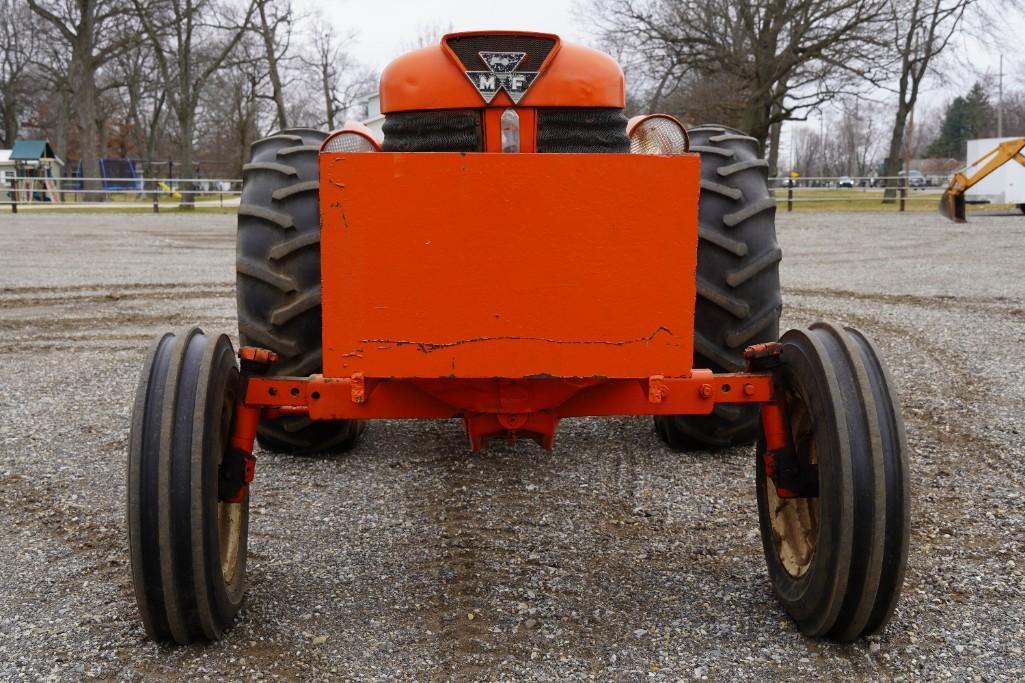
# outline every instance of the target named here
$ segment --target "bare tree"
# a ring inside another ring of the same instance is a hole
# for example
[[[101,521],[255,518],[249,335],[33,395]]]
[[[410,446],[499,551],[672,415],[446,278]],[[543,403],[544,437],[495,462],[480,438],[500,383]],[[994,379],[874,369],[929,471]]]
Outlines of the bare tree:
[[[145,34],[153,49],[153,53],[170,106],[177,120],[179,139],[178,159],[185,177],[193,176],[193,146],[195,138],[197,113],[203,91],[215,73],[229,64],[229,58],[249,28],[255,8],[255,0],[249,3],[241,19],[232,18],[231,7],[208,0],[132,0]],[[191,207],[195,201],[187,186],[181,200],[184,207]]]
[[[0,118],[2,122],[0,146],[11,147],[18,136],[21,122],[28,106],[28,101],[32,88],[33,66],[40,56],[39,33],[35,15],[18,0],[0,0]]]
[[[125,108],[123,115],[128,137],[137,153],[147,160],[154,160],[166,117],[166,92],[162,85],[151,49],[147,43],[139,43],[120,55],[113,65],[121,99]]]
[[[100,107],[100,92],[97,75],[101,68],[135,39],[130,24],[130,7],[125,0],[28,0],[28,4],[37,15],[50,24],[69,49],[71,55],[68,87],[74,91],[74,108],[76,112],[83,177],[96,178],[100,176],[99,160],[101,155],[99,122],[102,117]],[[86,189],[98,189],[98,180],[86,183]]]
[[[917,102],[921,86],[935,58],[941,54],[957,31],[967,10],[977,0],[890,0],[888,21],[893,35],[892,41],[897,61],[898,82],[896,87],[897,101],[894,123],[884,164],[883,176],[896,177],[901,164],[901,153],[906,149],[905,130]],[[883,202],[894,202],[896,181],[889,181]]]
[[[310,48],[301,58],[302,63],[310,70],[311,90],[318,92],[324,104],[323,115],[316,117],[315,124],[325,124],[330,131],[337,128],[359,98],[373,91],[377,76],[375,72],[355,62],[344,49],[344,44],[355,39],[355,31],[339,35],[339,31],[315,18],[311,26],[312,36],[309,42]]]
[[[42,29],[39,62],[33,72],[36,86],[26,93],[31,102],[22,127],[32,129],[36,135],[49,139],[57,155],[67,160],[74,126],[73,90],[71,86],[70,67],[71,58],[59,39],[50,40],[50,34],[56,31],[48,24],[39,20]]]
[[[888,0],[778,0],[754,2],[747,0],[592,0],[590,13],[605,44],[617,45],[619,54],[628,56],[628,66],[646,81],[649,107],[656,108],[673,93],[702,91],[706,86],[721,94],[718,106],[731,117],[723,122],[739,126],[758,139],[763,151],[770,146],[770,166],[776,168],[779,122],[804,118],[808,112],[876,75],[872,72],[880,47],[878,31]]]
[[[248,157],[251,143],[262,136],[267,128],[276,129],[280,125],[276,104],[273,98],[267,96],[270,79],[264,54],[265,46],[257,31],[252,32],[240,41],[231,59],[232,67],[220,70],[211,77],[210,86],[204,91],[197,126],[197,140],[200,149],[216,150],[216,157],[223,172],[231,177],[240,177]],[[288,120],[292,121],[292,109],[289,109]]]
[[[291,0],[255,0],[256,16],[253,29],[259,36],[263,45],[268,77],[271,88],[271,97],[276,107],[276,124],[279,129],[285,129],[289,126],[281,65],[288,57],[295,18]]]

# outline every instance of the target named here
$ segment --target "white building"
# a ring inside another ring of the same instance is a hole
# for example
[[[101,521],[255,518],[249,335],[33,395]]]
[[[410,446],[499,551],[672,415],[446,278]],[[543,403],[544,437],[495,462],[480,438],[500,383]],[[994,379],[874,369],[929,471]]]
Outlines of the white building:
[[[370,95],[364,100],[366,104],[367,116],[363,123],[369,127],[379,141],[383,140],[383,125],[385,117],[380,110],[380,97],[378,92]]]
[[[967,191],[965,196],[967,203],[1016,204],[1025,206],[1025,166],[1012,160],[999,167],[984,179]],[[967,141],[967,160],[973,164],[966,173],[969,177],[985,163],[976,165],[974,163],[1001,143],[1015,138],[987,138]]]

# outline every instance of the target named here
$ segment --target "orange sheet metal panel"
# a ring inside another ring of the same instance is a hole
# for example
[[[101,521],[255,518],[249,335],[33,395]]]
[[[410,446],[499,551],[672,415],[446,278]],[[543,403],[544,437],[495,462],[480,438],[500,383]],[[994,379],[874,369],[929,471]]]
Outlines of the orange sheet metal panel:
[[[398,57],[383,70],[380,83],[380,103],[382,113],[417,110],[516,106],[505,91],[500,91],[490,103],[486,103],[456,62],[440,43]],[[561,43],[560,47],[521,100],[518,106],[533,107],[604,107],[623,108],[625,101],[625,79],[619,64],[611,56],[593,49],[570,43]],[[493,36],[504,32],[480,32]]]
[[[620,154],[485,154],[385,153],[321,154],[322,267],[325,376],[346,378],[359,371],[369,377],[611,377],[686,376],[691,369],[699,180],[698,155],[667,157]]]

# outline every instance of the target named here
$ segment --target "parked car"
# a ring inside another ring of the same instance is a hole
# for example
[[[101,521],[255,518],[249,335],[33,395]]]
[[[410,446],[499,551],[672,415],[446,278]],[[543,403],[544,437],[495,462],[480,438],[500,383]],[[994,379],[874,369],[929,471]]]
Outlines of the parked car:
[[[843,176],[838,179],[836,184],[837,188],[854,188],[854,182],[852,178],[848,176]]]
[[[908,173],[908,186],[912,188],[924,188],[927,184],[924,176],[920,171],[913,169]],[[906,172],[900,171],[898,175],[903,178]]]

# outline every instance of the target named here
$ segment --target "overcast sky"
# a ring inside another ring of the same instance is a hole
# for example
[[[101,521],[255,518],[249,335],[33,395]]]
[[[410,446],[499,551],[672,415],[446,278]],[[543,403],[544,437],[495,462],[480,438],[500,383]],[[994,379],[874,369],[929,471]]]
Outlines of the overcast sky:
[[[420,33],[427,29],[477,30],[491,29],[532,30],[559,34],[567,40],[586,43],[593,41],[574,11],[574,7],[586,7],[588,3],[574,0],[298,0],[308,7],[319,7],[327,20],[342,30],[358,28],[358,41],[349,48],[353,56],[379,71],[392,59],[404,52]],[[1020,48],[1021,36],[1025,35],[1025,12],[1012,18],[1006,12],[998,14],[998,25],[963,33],[954,43],[948,71],[953,74],[946,84],[930,83],[920,100],[920,109],[934,108],[954,95],[967,91],[980,72],[995,72],[999,53],[1004,52],[1005,87],[1025,88],[1025,59]],[[1018,2],[1025,6],[1025,0],[1003,0],[1011,3]],[[889,99],[885,93],[880,93],[881,99]],[[989,4],[1001,0],[982,0]],[[999,30],[1007,34],[1002,39]]]
[[[359,29],[359,42],[350,49],[353,55],[379,70],[406,48],[424,28],[433,27],[456,31],[490,29],[531,30],[558,34],[571,41],[582,41],[587,35],[574,25],[572,12],[573,0],[303,0],[306,5],[320,8],[327,18],[340,28],[354,27]]]

